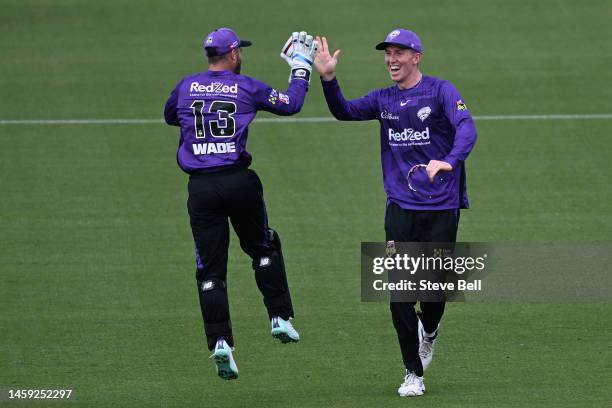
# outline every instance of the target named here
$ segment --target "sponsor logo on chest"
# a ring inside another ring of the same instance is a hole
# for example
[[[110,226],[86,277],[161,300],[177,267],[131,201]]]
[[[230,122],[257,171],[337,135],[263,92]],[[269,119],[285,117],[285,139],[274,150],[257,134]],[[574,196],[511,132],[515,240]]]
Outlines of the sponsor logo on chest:
[[[389,145],[395,147],[406,147],[411,146],[430,145],[430,131],[428,126],[422,131],[418,131],[412,128],[405,128],[400,131],[396,131],[390,128],[388,129],[388,133]]]
[[[190,93],[197,93],[220,94],[238,94],[238,84],[229,85],[219,82],[215,82],[208,84],[201,84],[198,82],[192,82],[190,85]]]
[[[380,116],[382,119],[393,120],[399,120],[399,116],[389,112],[386,110],[385,110],[381,112]]]

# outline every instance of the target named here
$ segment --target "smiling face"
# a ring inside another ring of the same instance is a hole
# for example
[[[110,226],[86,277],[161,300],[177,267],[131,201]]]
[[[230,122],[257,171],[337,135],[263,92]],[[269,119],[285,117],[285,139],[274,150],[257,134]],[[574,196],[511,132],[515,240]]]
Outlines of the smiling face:
[[[421,59],[421,54],[411,49],[396,47],[398,46],[388,45],[385,50],[385,63],[388,69],[389,74],[392,80],[400,85],[408,83],[419,71],[418,69],[418,65]]]

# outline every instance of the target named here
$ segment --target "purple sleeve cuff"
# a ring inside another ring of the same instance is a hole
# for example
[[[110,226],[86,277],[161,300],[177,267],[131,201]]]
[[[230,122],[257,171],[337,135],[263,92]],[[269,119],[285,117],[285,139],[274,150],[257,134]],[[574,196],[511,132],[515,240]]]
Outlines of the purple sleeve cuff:
[[[453,168],[454,169],[456,168],[458,163],[461,160],[452,154],[450,154],[444,158],[443,161],[451,165]]]

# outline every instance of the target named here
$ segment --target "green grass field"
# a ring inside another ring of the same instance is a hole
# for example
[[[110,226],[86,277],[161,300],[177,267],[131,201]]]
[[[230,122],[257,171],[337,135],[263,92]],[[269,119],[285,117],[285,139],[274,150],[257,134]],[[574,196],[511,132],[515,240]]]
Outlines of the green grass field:
[[[433,366],[426,374],[427,395],[417,400],[400,399],[395,392],[402,378],[402,364],[387,304],[360,302],[359,242],[383,240],[384,195],[380,171],[377,123],[253,123],[248,144],[264,186],[271,225],[281,232],[301,343],[282,346],[269,336],[269,323],[247,258],[232,235],[228,281],[240,379],[229,383],[217,379],[206,349],[194,278],[193,245],[185,207],[187,178],[175,165],[176,129],[159,124],[127,125],[0,125],[0,275],[1,388],[74,388],[72,407],[263,407],[608,407],[612,399],[611,303],[455,303],[448,306]],[[217,26],[229,26],[256,44],[245,52],[243,72],[283,89],[289,70],[277,53],[291,31],[302,29],[327,35],[333,48],[342,49],[338,77],[349,98],[390,84],[380,54],[372,48],[392,29],[401,25],[419,32],[425,45],[424,73],[454,81],[474,115],[573,114],[612,114],[612,4],[608,1],[439,1],[434,4],[410,1],[352,2],[296,2],[32,1],[0,1],[0,119],[65,119],[160,118],[166,97],[180,77],[205,68],[200,46],[203,36]],[[461,241],[589,243],[612,242],[612,120],[477,121],[479,141],[467,164],[472,209],[461,214]],[[329,116],[316,76],[300,117]],[[2,402],[6,406],[62,406],[62,401]]]

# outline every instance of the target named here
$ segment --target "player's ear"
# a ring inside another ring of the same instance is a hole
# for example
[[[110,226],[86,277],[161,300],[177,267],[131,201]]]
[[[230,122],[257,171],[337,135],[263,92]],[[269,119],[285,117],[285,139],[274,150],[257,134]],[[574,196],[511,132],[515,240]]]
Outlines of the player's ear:
[[[413,61],[415,65],[419,65],[421,61],[422,54],[417,52],[416,51],[413,55]]]

